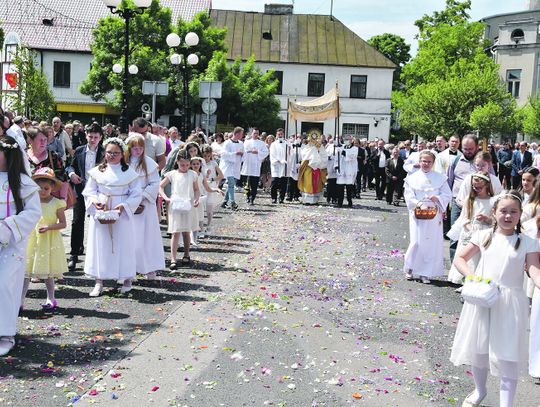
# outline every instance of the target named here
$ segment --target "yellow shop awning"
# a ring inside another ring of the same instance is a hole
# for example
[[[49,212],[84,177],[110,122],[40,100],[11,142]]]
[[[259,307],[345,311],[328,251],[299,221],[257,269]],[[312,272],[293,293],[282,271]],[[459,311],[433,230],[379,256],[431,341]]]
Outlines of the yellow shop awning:
[[[112,115],[116,115],[120,113],[118,111],[106,105],[100,104],[95,104],[73,103],[57,103],[57,111],[60,112],[85,113],[103,114]]]

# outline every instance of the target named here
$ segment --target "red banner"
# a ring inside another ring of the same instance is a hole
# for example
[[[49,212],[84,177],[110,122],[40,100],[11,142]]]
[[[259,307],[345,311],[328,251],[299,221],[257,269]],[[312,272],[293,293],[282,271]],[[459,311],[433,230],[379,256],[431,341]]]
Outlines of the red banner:
[[[11,88],[16,88],[17,84],[17,73],[6,73],[5,76],[5,78],[8,84]]]

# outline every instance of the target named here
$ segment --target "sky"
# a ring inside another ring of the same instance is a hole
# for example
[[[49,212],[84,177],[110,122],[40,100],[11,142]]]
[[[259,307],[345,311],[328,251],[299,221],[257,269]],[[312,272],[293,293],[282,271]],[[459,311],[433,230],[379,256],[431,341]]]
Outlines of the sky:
[[[412,47],[413,55],[417,47],[414,37],[417,32],[414,22],[425,14],[431,14],[435,11],[443,10],[445,6],[445,0],[333,0],[333,15],[341,21],[362,38],[366,40],[375,35],[388,32],[399,35],[404,38]],[[331,0],[212,0],[212,8],[217,9],[222,9],[264,12],[264,3],[280,3],[289,4],[294,3],[294,12],[298,14],[330,14]],[[471,17],[476,20],[493,15],[525,10],[528,4],[528,0],[472,0]]]

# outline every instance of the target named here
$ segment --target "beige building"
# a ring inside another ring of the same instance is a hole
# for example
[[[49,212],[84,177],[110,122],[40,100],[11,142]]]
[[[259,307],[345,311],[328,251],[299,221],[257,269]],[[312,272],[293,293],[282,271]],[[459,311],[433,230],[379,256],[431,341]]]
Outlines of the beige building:
[[[485,36],[492,42],[489,50],[500,67],[499,71],[501,78],[506,84],[507,89],[515,98],[519,106],[524,106],[530,96],[536,94],[540,87],[540,1],[533,0],[528,3],[527,10],[511,13],[496,15],[484,18],[480,21],[486,24]]]

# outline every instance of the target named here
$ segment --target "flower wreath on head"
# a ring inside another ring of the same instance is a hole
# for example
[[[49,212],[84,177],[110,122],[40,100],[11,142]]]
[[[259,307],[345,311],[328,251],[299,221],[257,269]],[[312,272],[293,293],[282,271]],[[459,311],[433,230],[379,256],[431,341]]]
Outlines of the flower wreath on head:
[[[128,148],[126,144],[123,140],[118,137],[110,137],[112,138],[108,138],[103,142],[103,146],[105,149],[107,145],[111,143],[113,143],[119,146],[121,146],[120,147],[124,153],[128,151]]]
[[[1,148],[12,149],[18,149],[19,147],[18,143],[10,144],[6,143],[2,141],[0,141],[0,146]]]

